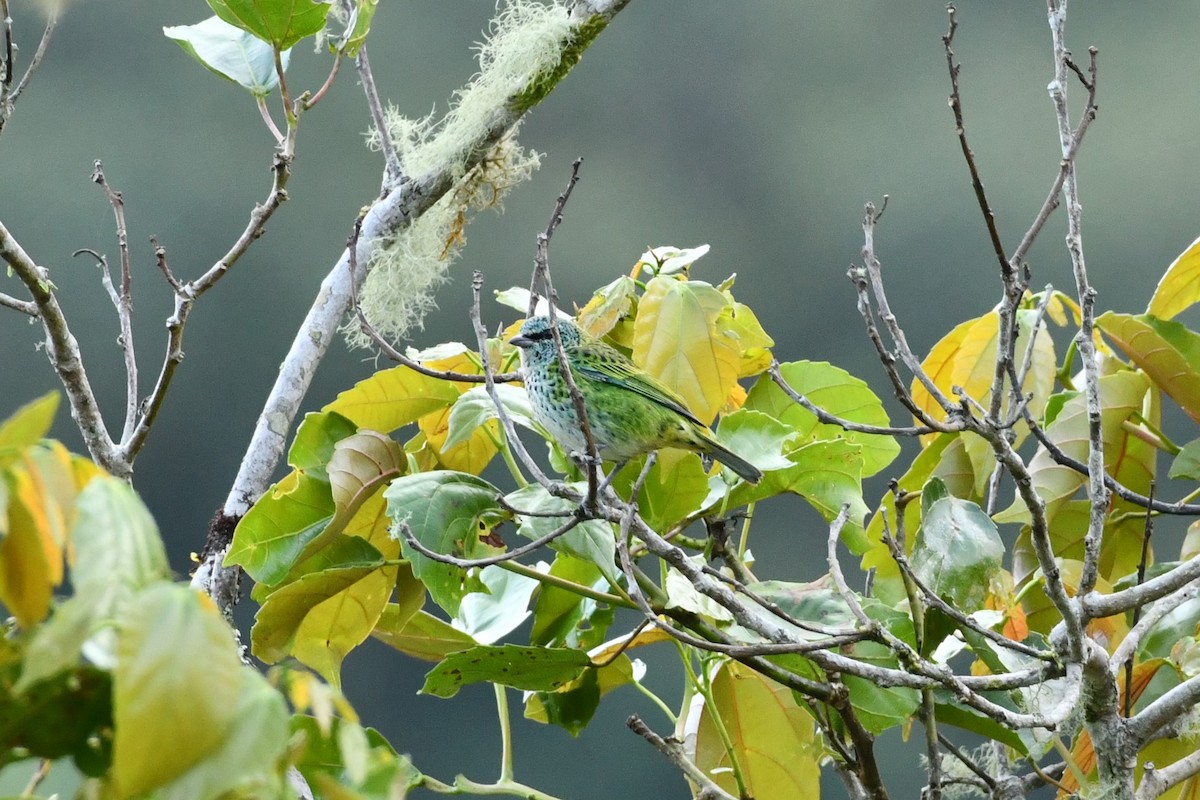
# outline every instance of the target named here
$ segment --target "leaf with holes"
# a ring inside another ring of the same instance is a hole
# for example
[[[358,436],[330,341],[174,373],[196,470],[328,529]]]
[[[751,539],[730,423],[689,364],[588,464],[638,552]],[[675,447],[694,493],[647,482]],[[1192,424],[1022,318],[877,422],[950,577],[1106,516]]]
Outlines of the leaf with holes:
[[[446,698],[454,696],[463,686],[485,681],[528,691],[553,691],[576,679],[592,664],[587,654],[574,649],[504,645],[500,646],[479,646],[460,652],[451,654],[426,675],[426,681],[420,692]]]

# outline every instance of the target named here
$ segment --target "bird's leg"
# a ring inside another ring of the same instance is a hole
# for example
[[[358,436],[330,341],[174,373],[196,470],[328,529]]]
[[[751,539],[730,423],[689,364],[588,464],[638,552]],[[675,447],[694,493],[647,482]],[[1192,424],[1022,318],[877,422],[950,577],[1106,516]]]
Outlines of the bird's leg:
[[[576,512],[586,516],[592,516],[597,510],[592,503],[598,503],[617,475],[628,461],[624,460],[616,463],[611,471],[605,476],[602,469],[602,460],[598,457],[592,458],[586,453],[581,453],[573,450],[570,454],[570,458],[587,474],[594,468],[600,471],[600,478],[594,498],[586,497]]]

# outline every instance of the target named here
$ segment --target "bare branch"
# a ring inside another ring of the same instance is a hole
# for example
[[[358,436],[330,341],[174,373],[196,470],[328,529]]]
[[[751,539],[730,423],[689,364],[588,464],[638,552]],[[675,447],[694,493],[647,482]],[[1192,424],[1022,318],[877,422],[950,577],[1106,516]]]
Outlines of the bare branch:
[[[256,423],[256,429],[225,503],[225,512],[238,517],[264,491],[283,452],[287,435],[316,367],[324,355],[345,311],[350,307],[349,255],[344,252],[321,285],[308,315],[297,332],[277,380]],[[363,233],[356,255],[361,264],[378,244],[395,236],[453,187],[458,176],[475,167],[521,119],[528,105],[512,104],[502,98],[489,125],[465,148],[461,161],[445,165],[426,175],[412,177],[378,199],[364,218]],[[590,0],[575,5],[571,12],[572,23],[578,27],[607,23],[628,4],[629,0]]]
[[[957,26],[956,8],[952,4],[947,7],[948,17],[948,31],[942,38],[952,88],[949,100],[955,123],[955,131],[971,177],[972,184],[980,210],[984,218],[992,246],[1000,266],[1002,276],[1006,284],[1014,281],[1013,270],[1005,253],[996,224],[995,215],[988,200],[976,162],[974,154],[968,143],[964,124],[962,104],[959,88],[959,75],[962,67],[956,60],[952,45]]]
[[[1135,796],[1136,800],[1153,800],[1184,781],[1200,773],[1200,751],[1196,751],[1159,770],[1152,761],[1145,764],[1142,779]]]
[[[121,452],[125,459],[132,463],[145,443],[184,354],[182,347],[186,323],[196,300],[216,284],[264,232],[266,224],[287,197],[286,186],[290,177],[290,164],[294,155],[296,129],[293,125],[285,138],[282,152],[275,154],[272,161],[272,185],[265,202],[254,206],[246,226],[227,252],[197,279],[181,285],[167,266],[165,251],[154,242],[157,264],[175,293],[173,313],[166,319],[167,341],[163,362],[154,386],[149,395],[139,407],[136,422],[122,438]]]
[[[722,789],[687,757],[683,744],[675,740],[665,740],[649,728],[637,714],[628,717],[627,725],[631,730],[646,740],[669,760],[691,781],[699,786],[699,790],[695,795],[696,800],[738,800]]]
[[[427,547],[417,539],[407,524],[400,522],[398,527],[404,540],[413,550],[434,561],[454,566],[463,569],[478,568],[513,560],[538,549],[552,542],[574,529],[584,520],[580,517],[574,517],[555,530],[524,545],[494,556],[475,559],[465,559],[438,552]]]
[[[91,178],[103,191],[113,211],[120,258],[121,286],[119,292],[114,291],[108,272],[107,263],[102,263],[104,279],[117,311],[120,329],[119,342],[123,353],[126,376],[126,410],[122,438],[122,442],[131,435],[137,419],[138,409],[138,371],[132,327],[132,276],[122,194],[112,189],[106,180],[100,160],[96,160]]]
[[[1163,617],[1200,595],[1200,583],[1192,582],[1168,596],[1158,600],[1151,605],[1141,604],[1134,607],[1135,612],[1141,611],[1140,617],[1133,625],[1111,655],[1111,668],[1114,674],[1125,665],[1130,664],[1143,638]],[[1129,695],[1127,682],[1127,699]]]
[[[14,104],[27,87],[34,73],[42,61],[57,26],[57,15],[52,13],[48,18],[41,37],[29,64],[16,87],[8,99],[9,105]]]
[[[67,394],[75,420],[92,459],[117,477],[128,478],[131,473],[129,465],[116,448],[108,432],[84,367],[80,350],[57,299],[47,269],[37,266],[4,225],[0,222],[0,256],[29,291],[46,335],[47,354]]]
[[[1085,595],[1092,590],[1097,579],[1101,537],[1109,503],[1109,493],[1104,480],[1104,456],[1101,429],[1101,405],[1099,393],[1099,378],[1094,339],[1094,312],[1096,293],[1089,281],[1083,253],[1081,227],[1082,209],[1079,200],[1074,160],[1067,162],[1062,188],[1067,214],[1067,244],[1081,309],[1081,322],[1076,341],[1085,373],[1085,397],[1089,427],[1088,489],[1091,508],[1088,531],[1084,539],[1084,557],[1078,594]],[[1060,144],[1064,161],[1072,156],[1074,138],[1067,101],[1067,75],[1069,55],[1065,40],[1066,0],[1048,0],[1049,18],[1054,56],[1054,76],[1048,88],[1058,122]],[[1095,92],[1094,81],[1090,91]]]
[[[895,427],[885,426],[876,426],[855,422],[833,415],[817,406],[804,395],[798,392],[790,386],[780,372],[780,363],[773,359],[768,371],[772,379],[791,399],[814,415],[821,423],[836,425],[844,430],[879,435],[915,436],[938,432],[934,428],[923,426]]]
[[[1193,676],[1168,691],[1152,702],[1136,715],[1128,719],[1127,735],[1135,749],[1139,749],[1158,729],[1189,712],[1200,702],[1200,676]]]
[[[388,126],[382,103],[376,87],[367,52],[367,44],[362,44],[356,57],[356,69],[375,128],[378,133],[380,146],[385,162],[383,184],[384,192],[389,191],[404,181],[405,177]]]
[[[25,301],[0,292],[0,307],[9,308],[34,318],[38,317],[39,312],[35,303],[31,301]]]

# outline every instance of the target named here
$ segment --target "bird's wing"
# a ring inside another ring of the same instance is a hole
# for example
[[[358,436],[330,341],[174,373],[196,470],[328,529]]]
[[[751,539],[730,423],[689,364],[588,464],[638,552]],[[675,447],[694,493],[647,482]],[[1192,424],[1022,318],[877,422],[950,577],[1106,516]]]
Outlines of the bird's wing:
[[[585,343],[573,348],[575,356],[570,360],[574,368],[588,378],[631,390],[664,407],[676,412],[704,428],[704,423],[697,419],[677,394],[644,372],[617,351],[603,344]]]

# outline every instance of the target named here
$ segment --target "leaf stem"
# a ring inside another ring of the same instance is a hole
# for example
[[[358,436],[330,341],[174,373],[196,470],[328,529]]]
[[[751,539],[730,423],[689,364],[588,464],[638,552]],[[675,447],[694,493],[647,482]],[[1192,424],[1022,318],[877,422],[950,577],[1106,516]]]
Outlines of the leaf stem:
[[[534,579],[545,585],[553,586],[578,595],[614,606],[633,609],[637,608],[636,604],[629,600],[614,594],[603,592],[587,586],[573,582],[551,574],[541,572],[533,568],[515,561],[501,561],[496,565],[513,573]]]
[[[513,757],[512,739],[509,709],[505,687],[497,682],[494,686],[496,698],[498,719],[500,726],[502,751],[501,760],[500,776],[497,784],[511,783],[513,779]]]

